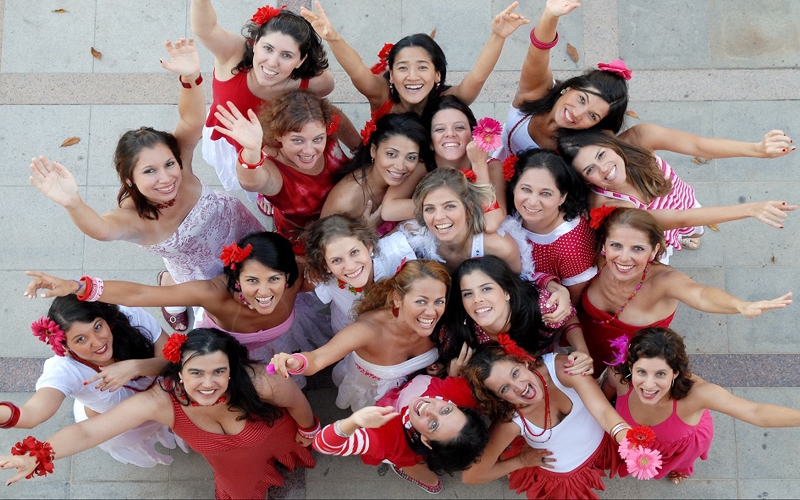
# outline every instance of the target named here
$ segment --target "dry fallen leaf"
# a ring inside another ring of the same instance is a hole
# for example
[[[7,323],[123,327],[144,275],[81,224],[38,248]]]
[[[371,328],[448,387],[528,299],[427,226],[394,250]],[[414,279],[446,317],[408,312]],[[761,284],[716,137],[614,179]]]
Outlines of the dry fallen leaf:
[[[72,146],[79,143],[81,138],[77,137],[69,137],[62,142],[61,147],[67,147]]]
[[[91,53],[94,58],[100,60],[102,56],[102,53],[98,51],[93,47],[91,47]]]
[[[51,11],[54,13],[57,13],[62,14],[68,12],[64,9],[62,8]]]
[[[578,63],[579,59],[579,54],[576,48],[570,44],[568,42],[567,45],[566,49],[567,53],[573,62]]]
[[[638,119],[639,117],[637,113],[631,110],[627,110],[629,111],[626,111],[626,115],[630,116],[633,118]]]
[[[430,34],[430,36],[433,40],[435,38],[436,34],[436,29],[434,28]]]
[[[774,264],[776,261],[775,255],[772,255],[771,260],[772,263]]]
[[[708,224],[707,227],[714,231],[719,231],[719,228],[717,224]]]
[[[695,164],[698,165],[709,163],[710,159],[698,156],[694,156],[691,161]]]

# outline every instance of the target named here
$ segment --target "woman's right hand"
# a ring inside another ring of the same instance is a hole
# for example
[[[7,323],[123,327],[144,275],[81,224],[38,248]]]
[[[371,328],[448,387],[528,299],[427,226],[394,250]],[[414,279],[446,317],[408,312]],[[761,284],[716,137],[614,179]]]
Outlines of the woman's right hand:
[[[777,228],[783,228],[783,221],[787,218],[788,213],[797,209],[799,205],[790,205],[783,201],[768,201],[753,203],[747,209],[747,214],[751,217],[756,219],[770,226]]]
[[[215,125],[215,130],[233,139],[237,142],[245,149],[259,152],[262,148],[263,136],[263,130],[256,114],[252,109],[247,109],[247,117],[245,117],[231,101],[227,102],[228,109],[219,104],[214,114],[221,125]]]
[[[161,66],[166,69],[181,76],[193,76],[201,71],[201,62],[193,38],[181,38],[174,43],[168,39],[165,43],[165,48],[170,60],[160,59]]]
[[[273,356],[269,363],[274,369],[276,374],[279,374],[285,378],[289,377],[288,370],[298,370],[301,366],[301,361],[290,354],[284,353],[278,353]]]
[[[300,15],[309,22],[320,37],[324,40],[329,42],[338,40],[341,38],[331,22],[327,17],[319,1],[315,1],[316,13],[304,7],[301,7]]]
[[[536,449],[529,446],[525,446],[521,453],[518,456],[524,467],[535,467],[537,466],[552,469],[554,468],[551,462],[555,462],[556,458],[549,458],[553,453],[545,449]]]
[[[72,173],[64,166],[56,162],[51,162],[46,156],[40,156],[31,160],[30,169],[33,175],[29,177],[30,183],[53,201],[67,208],[75,205],[81,200],[78,186]]]
[[[70,280],[64,280],[41,272],[31,271],[25,271],[25,274],[33,278],[26,288],[24,295],[32,299],[37,298],[48,298],[65,296],[76,293],[80,288],[80,284]],[[44,291],[36,293],[40,289]]]
[[[359,428],[379,428],[400,415],[400,413],[395,411],[393,406],[388,406],[380,407],[376,406],[369,406],[358,410],[349,417]]]
[[[17,474],[6,481],[6,486],[18,481],[33,473],[38,464],[36,456],[35,458],[25,453],[25,455],[20,455],[0,456],[0,469],[17,469]]]
[[[459,376],[465,367],[466,367],[475,351],[465,342],[464,342],[458,357],[451,360],[448,366],[447,375],[453,377]]]
[[[576,8],[581,6],[580,1],[574,0],[548,0],[544,10],[554,17],[561,17],[572,12]]]

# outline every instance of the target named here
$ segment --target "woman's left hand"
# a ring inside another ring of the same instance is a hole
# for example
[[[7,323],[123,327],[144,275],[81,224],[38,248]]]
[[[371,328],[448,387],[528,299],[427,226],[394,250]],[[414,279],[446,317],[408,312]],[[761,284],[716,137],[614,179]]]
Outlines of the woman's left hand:
[[[587,354],[581,351],[574,351],[567,356],[568,360],[564,365],[564,371],[570,375],[578,375],[589,376],[593,374],[593,359]]]
[[[748,205],[746,209],[749,216],[758,220],[772,227],[779,228],[783,228],[783,224],[788,215],[788,213],[797,209],[799,205],[792,205],[788,204],[784,201],[767,201],[765,202],[755,202]]]
[[[161,66],[166,69],[182,76],[192,76],[200,72],[201,66],[199,55],[195,46],[193,38],[181,38],[174,43],[168,40],[165,43],[165,48],[170,60],[160,59]]]
[[[308,447],[313,441],[313,439],[309,439],[302,436],[298,430],[294,441],[302,445],[300,446]]]
[[[475,350],[468,346],[467,342],[463,342],[462,348],[458,357],[451,360],[448,367],[448,376],[455,377],[460,375],[463,369],[468,364]]]
[[[95,375],[84,382],[84,385],[88,385],[100,380],[100,383],[94,387],[101,391],[109,390],[109,392],[114,392],[122,387],[129,382],[135,377],[139,375],[137,366],[137,360],[131,359],[132,360],[119,361],[105,367]]]
[[[233,102],[228,101],[227,104],[228,109],[219,104],[214,114],[221,125],[215,125],[215,130],[235,140],[245,149],[255,151],[261,151],[263,140],[263,130],[256,114],[252,109],[248,109],[246,118],[238,109]]]
[[[530,20],[526,19],[523,15],[513,12],[515,8],[519,5],[519,2],[515,2],[499,14],[493,19],[491,29],[494,34],[502,38],[506,38],[513,33],[516,29],[525,24],[529,24]]]
[[[571,313],[571,303],[568,288],[561,286],[555,292],[551,292],[551,296],[546,303],[548,310],[555,306],[555,310],[549,313],[543,314],[542,319],[545,324],[556,324],[560,323],[569,317]]]
[[[61,279],[41,272],[31,271],[25,271],[25,274],[33,278],[26,288],[24,295],[32,299],[39,297],[42,298],[48,298],[65,296],[76,293],[80,288],[80,284],[76,285],[75,281]],[[44,291],[36,293],[40,289]]]
[[[754,302],[746,302],[741,306],[737,308],[745,318],[754,318],[761,315],[765,311],[773,309],[784,308],[792,303],[792,291],[782,296],[771,300],[765,300]]]
[[[6,481],[6,486],[18,481],[33,473],[38,464],[36,456],[35,458],[25,453],[25,455],[20,455],[0,456],[0,469],[17,469],[17,474]]]
[[[787,155],[795,150],[797,148],[793,144],[791,138],[781,131],[779,130],[772,130],[765,135],[763,140],[756,145],[762,158],[777,158]]]

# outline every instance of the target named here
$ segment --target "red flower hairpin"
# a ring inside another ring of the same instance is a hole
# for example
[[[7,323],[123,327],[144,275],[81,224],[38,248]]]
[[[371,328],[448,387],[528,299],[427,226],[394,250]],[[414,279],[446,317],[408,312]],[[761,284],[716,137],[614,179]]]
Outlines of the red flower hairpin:
[[[472,132],[473,139],[476,141],[478,148],[488,153],[493,151],[500,147],[501,143],[502,125],[498,121],[488,117],[484,117],[478,121]]]
[[[371,135],[376,129],[375,121],[371,120],[366,123],[364,127],[360,132],[362,138],[362,142],[364,146],[368,145]]]
[[[162,352],[164,359],[171,363],[178,364],[181,359],[181,349],[183,344],[188,339],[187,335],[178,333],[173,333],[169,337],[164,346]]]
[[[514,154],[510,154],[503,162],[502,166],[503,174],[504,179],[508,182],[512,179],[515,173],[515,167],[518,161],[518,157]]]
[[[388,67],[388,56],[394,45],[395,44],[386,43],[383,47],[378,54],[379,61],[371,67],[371,72],[374,74],[379,75],[385,72]]]
[[[231,245],[223,247],[223,251],[220,257],[225,267],[230,267],[231,270],[236,270],[236,264],[240,263],[249,256],[252,250],[252,244],[248,244],[245,248],[241,248],[235,243],[231,244]]]
[[[473,170],[466,168],[460,170],[465,176],[466,178],[469,182],[474,184],[477,178],[476,174]]]
[[[603,204],[599,207],[591,210],[590,213],[590,227],[595,230],[599,229],[604,219],[614,211],[618,207],[614,206],[607,206]]]
[[[40,341],[50,345],[55,354],[62,357],[66,354],[64,343],[66,338],[64,332],[59,325],[47,316],[43,316],[31,324],[31,328],[33,335],[38,337]]]
[[[614,350],[614,358],[611,363],[603,361],[607,366],[616,366],[621,365],[627,362],[629,340],[625,334],[609,341],[612,350]]]
[[[281,11],[287,7],[287,5],[284,5],[279,8],[275,8],[269,5],[266,5],[257,9],[256,13],[252,16],[251,21],[259,25],[260,26],[266,23],[273,18],[278,15]]]
[[[396,269],[394,276],[396,276],[403,268],[406,265],[407,261],[406,257],[403,257],[400,264],[399,265]]]
[[[622,77],[626,81],[630,80],[632,76],[632,72],[621,59],[616,59],[608,63],[598,63],[597,67],[602,71],[610,72],[618,75]]]
[[[326,131],[326,135],[330,136],[334,134],[337,130],[340,122],[340,118],[338,114],[333,114],[330,123],[327,124]]]
[[[504,350],[508,354],[517,356],[524,359],[533,359],[531,355],[527,351],[520,347],[518,345],[507,333],[500,333],[498,337],[498,341],[500,345]]]

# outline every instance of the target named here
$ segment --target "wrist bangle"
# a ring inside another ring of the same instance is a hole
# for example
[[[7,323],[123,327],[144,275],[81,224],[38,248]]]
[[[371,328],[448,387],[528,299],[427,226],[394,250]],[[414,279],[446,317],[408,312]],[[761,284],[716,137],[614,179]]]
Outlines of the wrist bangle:
[[[11,450],[11,454],[17,456],[28,455],[36,458],[37,462],[37,466],[30,474],[25,477],[30,480],[34,475],[41,476],[45,476],[49,473],[53,473],[54,467],[53,461],[54,455],[51,445],[47,442],[42,442],[31,436],[29,436],[20,442],[17,442]]]
[[[11,411],[11,416],[5,423],[0,425],[0,428],[5,429],[11,428],[15,427],[19,420],[21,413],[20,408],[12,402],[8,401],[0,401],[0,406],[4,406],[8,407]]]
[[[244,149],[243,147],[239,152],[238,157],[238,161],[241,166],[246,169],[256,169],[262,166],[264,162],[267,157],[266,153],[264,151],[260,151],[261,153],[261,157],[259,162],[253,164],[245,162],[242,157]]]
[[[573,323],[568,325],[563,329],[563,330],[562,334],[565,335],[572,330],[576,328],[581,328],[582,330],[582,325],[579,323]]]
[[[341,420],[334,421],[333,428],[336,435],[342,438],[348,438],[352,435],[350,434],[346,434],[341,428]]]
[[[483,212],[486,213],[496,210],[500,208],[499,204],[497,200],[495,200],[492,204],[486,205],[482,207]]]
[[[86,288],[82,294],[76,294],[76,297],[81,301],[94,302],[98,300],[104,291],[104,284],[102,279],[84,276],[79,280],[85,284]]]
[[[316,435],[320,432],[321,428],[321,424],[317,416],[314,416],[314,422],[311,428],[303,428],[298,425],[298,432],[303,438],[307,439],[311,439],[313,440]]]
[[[192,87],[191,83],[187,83],[182,80],[183,75],[179,75],[179,81],[183,87],[184,88],[188,89],[192,88]],[[203,81],[202,74],[199,74],[198,78],[195,81],[195,86],[199,86]]]
[[[299,368],[292,370],[287,368],[287,372],[292,375],[298,375],[302,374],[305,370],[308,362],[306,357],[299,353],[295,353],[290,355],[301,362],[301,366]]]
[[[556,30],[556,35],[553,41],[546,43],[542,42],[536,38],[535,33],[535,28],[533,28],[530,33],[530,40],[532,45],[536,48],[542,50],[547,50],[551,49],[557,45],[559,38],[558,32]]]
[[[633,428],[626,422],[621,422],[617,424],[611,429],[610,435],[612,439],[616,440],[616,435],[623,430],[629,430]]]
[[[75,294],[78,299],[82,301],[86,301],[88,297],[92,290],[92,279],[87,276],[82,276],[79,281],[79,288]],[[79,293],[81,289],[80,284],[82,283],[84,288],[82,293]]]

